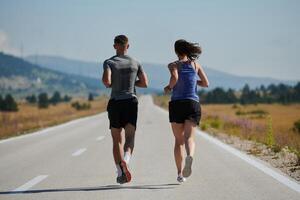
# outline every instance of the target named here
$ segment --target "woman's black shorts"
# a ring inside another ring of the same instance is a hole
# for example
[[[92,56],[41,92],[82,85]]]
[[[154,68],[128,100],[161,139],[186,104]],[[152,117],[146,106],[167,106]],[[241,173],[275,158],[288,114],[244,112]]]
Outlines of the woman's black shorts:
[[[123,128],[129,123],[136,127],[137,119],[138,106],[138,102],[137,98],[133,97],[133,98],[121,100],[115,100],[113,99],[109,100],[107,107],[108,116],[110,123],[110,129],[113,128]]]
[[[188,99],[185,100],[178,100],[170,101],[169,104],[169,120],[170,122],[183,123],[186,121],[184,120],[190,120],[194,122],[195,122],[198,126],[201,118],[201,110],[200,103],[196,101]]]

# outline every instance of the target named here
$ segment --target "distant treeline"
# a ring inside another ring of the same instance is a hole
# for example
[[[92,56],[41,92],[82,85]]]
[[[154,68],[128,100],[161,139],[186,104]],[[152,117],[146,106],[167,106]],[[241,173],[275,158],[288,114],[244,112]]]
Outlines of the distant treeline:
[[[47,108],[50,104],[55,105],[62,102],[67,102],[71,101],[72,97],[66,95],[62,97],[60,93],[61,92],[56,91],[52,96],[53,97],[48,97],[48,94],[46,93],[40,93],[37,98],[34,94],[30,96],[27,96],[26,99],[28,103],[35,104],[37,103],[39,108]]]
[[[26,97],[25,100],[30,104],[37,104],[39,108],[48,108],[50,104],[51,105],[55,105],[62,102],[70,102],[72,99],[72,97],[67,95],[62,96],[59,91],[55,91],[51,97],[49,97],[47,93],[43,92],[37,95],[33,94]],[[18,105],[15,100],[11,94],[8,94],[4,97],[3,98],[1,94],[0,97],[0,111],[4,111],[11,112],[18,111]],[[72,104],[72,107],[76,108],[78,110],[87,109],[85,108],[90,108],[90,105],[86,104],[81,105],[80,103],[76,102],[74,103],[76,104]],[[88,97],[88,101],[93,101],[94,99],[94,95],[96,94],[89,93]]]
[[[225,90],[222,88],[218,87],[210,91],[200,90],[199,95],[202,103],[218,103],[223,104],[236,103],[245,104],[268,103],[280,103],[284,104],[293,103],[300,103],[300,81],[295,86],[291,86],[283,84],[276,85],[272,84],[266,87],[262,85],[258,88],[250,89],[249,85],[245,85],[242,90],[238,91],[231,89]]]

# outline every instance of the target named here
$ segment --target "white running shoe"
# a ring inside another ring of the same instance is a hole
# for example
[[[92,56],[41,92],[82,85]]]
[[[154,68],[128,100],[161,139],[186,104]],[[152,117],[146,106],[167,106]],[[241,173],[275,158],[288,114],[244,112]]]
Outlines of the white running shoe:
[[[189,177],[191,175],[192,171],[192,166],[193,158],[191,156],[187,156],[185,160],[185,165],[183,171],[183,177]]]
[[[185,179],[184,177],[180,175],[177,177],[177,181],[180,183],[182,183],[186,181],[186,177]]]

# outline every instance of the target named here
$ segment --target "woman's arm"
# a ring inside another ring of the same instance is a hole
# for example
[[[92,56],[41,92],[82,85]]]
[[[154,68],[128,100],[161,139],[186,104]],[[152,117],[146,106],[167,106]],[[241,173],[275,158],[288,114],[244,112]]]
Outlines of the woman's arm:
[[[171,76],[170,77],[169,83],[164,89],[165,93],[167,93],[171,92],[171,91],[176,84],[178,79],[178,77],[177,64],[173,62],[174,63],[170,63],[168,66],[170,73]]]
[[[196,65],[198,75],[200,78],[201,79],[197,81],[197,84],[202,87],[207,87],[209,86],[209,82],[207,76],[204,71],[202,67],[199,63],[195,63]]]

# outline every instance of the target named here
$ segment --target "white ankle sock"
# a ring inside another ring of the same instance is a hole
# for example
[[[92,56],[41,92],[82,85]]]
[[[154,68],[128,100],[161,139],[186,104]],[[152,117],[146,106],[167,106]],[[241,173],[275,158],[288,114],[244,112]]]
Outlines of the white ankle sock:
[[[127,163],[125,164],[129,164],[129,163],[131,156],[130,152],[125,152],[124,157],[124,161]]]
[[[122,174],[122,171],[119,165],[120,164],[116,164],[117,172],[119,178]]]

